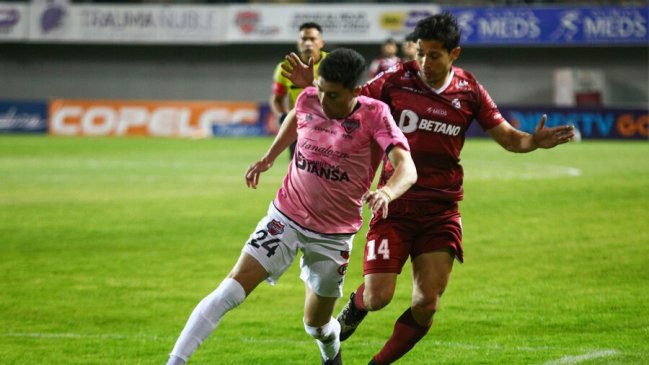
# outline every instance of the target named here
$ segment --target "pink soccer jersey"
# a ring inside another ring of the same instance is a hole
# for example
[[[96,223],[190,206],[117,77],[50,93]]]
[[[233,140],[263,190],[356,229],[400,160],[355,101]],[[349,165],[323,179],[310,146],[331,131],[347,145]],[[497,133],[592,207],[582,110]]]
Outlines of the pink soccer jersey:
[[[308,87],[298,97],[295,108],[296,112],[298,137],[295,155],[288,168],[288,172],[274,201],[275,206],[284,214],[304,228],[324,234],[350,234],[358,231],[362,224],[362,196],[370,187],[378,167],[387,150],[392,146],[399,146],[409,151],[408,142],[393,120],[388,107],[382,102],[363,96],[358,97],[358,105],[352,113],[343,119],[328,119],[323,111],[315,87]]]

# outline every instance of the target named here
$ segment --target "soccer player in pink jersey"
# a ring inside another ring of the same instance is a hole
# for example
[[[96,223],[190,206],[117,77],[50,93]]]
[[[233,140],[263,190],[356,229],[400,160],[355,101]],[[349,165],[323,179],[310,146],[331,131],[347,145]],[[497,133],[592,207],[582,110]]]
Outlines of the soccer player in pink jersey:
[[[301,277],[306,286],[304,319],[304,328],[315,340],[320,350],[323,364],[342,364],[340,349],[340,324],[332,316],[336,299],[342,296],[342,287],[354,235],[362,225],[361,209],[364,201],[375,215],[387,216],[389,203],[408,190],[416,180],[416,169],[410,155],[406,138],[396,125],[385,103],[361,95],[359,81],[365,70],[365,61],[361,55],[351,49],[337,49],[321,62],[315,87],[308,87],[299,95],[294,109],[290,111],[277,136],[265,155],[249,167],[245,175],[247,186],[256,189],[261,173],[269,169],[279,154],[297,140],[297,149],[282,185],[264,217],[250,236],[236,264],[226,279],[194,309],[169,358],[168,365],[184,364],[201,343],[211,334],[225,313],[236,307],[264,280],[274,283],[286,271],[301,250]],[[378,167],[385,155],[394,167],[393,174],[378,191],[368,191]]]
[[[460,163],[460,153],[470,124],[474,118],[491,137],[508,151],[521,153],[530,152],[538,148],[551,148],[571,140],[575,136],[571,126],[544,127],[546,116],[542,117],[533,135],[517,130],[504,119],[488,93],[472,74],[452,65],[460,56],[460,35],[456,21],[451,14],[445,13],[422,19],[415,27],[414,36],[417,40],[417,54],[415,60],[398,65],[364,85],[362,94],[384,101],[390,108],[393,116],[409,141],[412,156],[417,168],[418,181],[401,198],[390,203],[388,219],[371,219],[364,255],[364,283],[353,293],[338,317],[341,328],[341,340],[349,338],[369,311],[376,311],[386,306],[392,299],[396,286],[397,277],[409,256],[413,272],[413,291],[411,304],[395,323],[392,335],[380,351],[370,360],[369,364],[391,364],[408,352],[430,329],[440,298],[448,283],[454,260],[463,261],[462,228],[458,204],[463,197],[463,171]],[[307,84],[311,82],[307,66],[290,54],[291,66],[284,69],[285,75],[298,84]],[[383,170],[379,186],[392,176],[394,170],[389,161]]]

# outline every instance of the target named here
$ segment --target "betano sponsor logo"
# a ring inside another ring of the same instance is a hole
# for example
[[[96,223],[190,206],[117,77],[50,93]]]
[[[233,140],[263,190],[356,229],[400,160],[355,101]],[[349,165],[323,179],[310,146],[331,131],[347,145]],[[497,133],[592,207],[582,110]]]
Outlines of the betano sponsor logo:
[[[438,121],[422,118],[413,111],[407,109],[402,111],[398,123],[399,128],[405,133],[410,133],[414,132],[418,129],[451,136],[458,136],[461,130],[460,126]]]
[[[94,101],[72,100],[54,100],[50,105],[50,134],[56,135],[79,136],[128,136],[189,137],[203,137],[212,135],[212,125],[249,125],[258,123],[259,117],[259,112],[257,103],[241,102],[184,102],[130,101]]]

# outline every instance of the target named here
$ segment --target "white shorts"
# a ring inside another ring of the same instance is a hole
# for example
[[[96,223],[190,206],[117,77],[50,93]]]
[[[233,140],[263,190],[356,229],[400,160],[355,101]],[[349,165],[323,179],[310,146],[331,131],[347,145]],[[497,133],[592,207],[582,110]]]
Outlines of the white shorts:
[[[342,297],[342,288],[352,246],[353,234],[330,235],[313,232],[301,227],[284,215],[271,203],[268,210],[267,216],[260,220],[254,232],[250,236],[242,251],[254,257],[265,269],[269,274],[267,281],[273,285],[290,266],[297,255],[298,250],[302,251],[302,256],[300,262],[301,271],[300,278],[317,294],[324,297]]]

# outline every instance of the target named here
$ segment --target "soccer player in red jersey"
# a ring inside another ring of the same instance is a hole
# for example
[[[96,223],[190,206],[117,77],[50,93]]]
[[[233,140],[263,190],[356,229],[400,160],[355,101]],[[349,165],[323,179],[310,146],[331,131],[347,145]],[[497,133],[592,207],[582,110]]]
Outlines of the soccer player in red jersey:
[[[341,327],[341,340],[349,338],[368,312],[381,309],[391,301],[395,290],[397,277],[409,256],[413,272],[413,291],[411,304],[395,323],[392,335],[381,350],[373,356],[369,364],[391,364],[408,352],[429,331],[441,297],[450,278],[454,260],[463,261],[462,227],[458,204],[463,198],[463,171],[460,163],[460,153],[470,124],[474,118],[490,136],[508,151],[520,153],[530,152],[540,148],[551,148],[569,141],[575,136],[571,126],[545,127],[546,116],[542,117],[533,134],[526,133],[515,128],[504,119],[488,93],[472,74],[452,65],[460,56],[460,35],[456,21],[450,13],[444,13],[425,18],[416,25],[414,35],[417,40],[417,54],[415,60],[398,65],[364,85],[362,94],[381,100],[390,106],[393,117],[408,139],[419,180],[400,198],[390,203],[388,219],[371,219],[364,256],[364,283],[353,293],[338,317]],[[295,83],[311,83],[308,67],[291,55],[291,66],[283,70]],[[381,176],[380,185],[393,173],[388,161]]]

